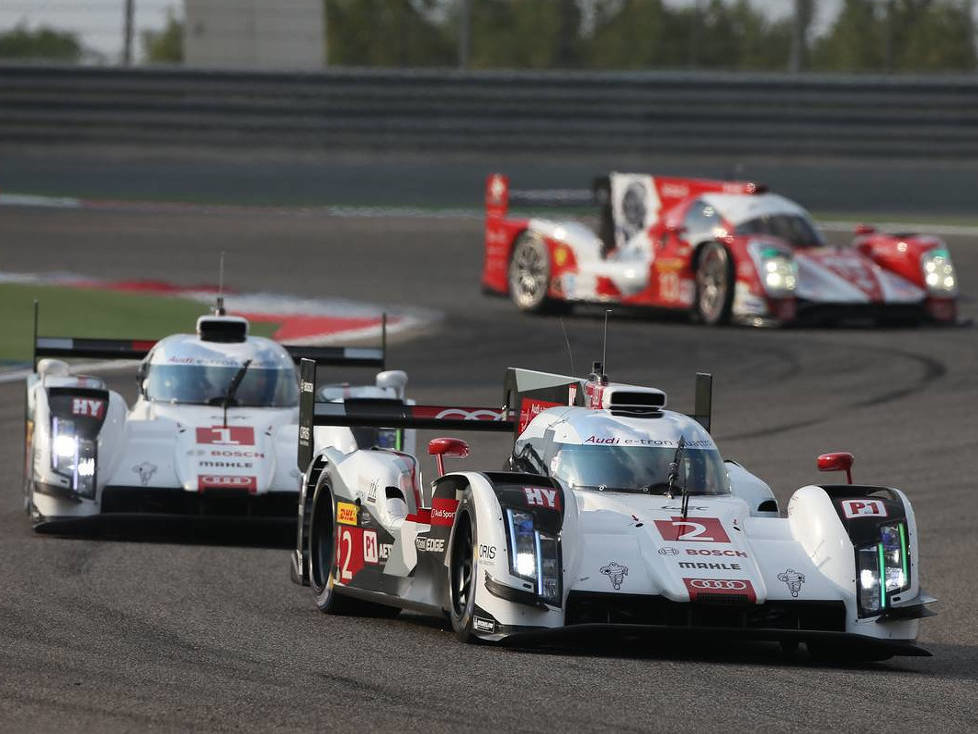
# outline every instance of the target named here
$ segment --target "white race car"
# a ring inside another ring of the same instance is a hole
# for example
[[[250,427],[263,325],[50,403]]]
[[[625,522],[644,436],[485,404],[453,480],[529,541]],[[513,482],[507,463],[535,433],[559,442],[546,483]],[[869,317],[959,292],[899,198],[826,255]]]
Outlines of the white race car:
[[[108,515],[153,513],[214,516],[295,517],[300,475],[295,465],[299,392],[294,360],[307,356],[320,365],[384,368],[385,348],[284,346],[269,339],[248,335],[248,320],[219,312],[197,320],[196,334],[178,334],[154,341],[35,337],[35,372],[27,380],[24,502],[37,530],[55,532],[82,519]],[[132,408],[100,378],[70,375],[68,363],[54,357],[141,359],[138,372],[139,395]],[[381,371],[375,385],[324,387],[319,399],[341,401],[346,397],[403,399],[407,376],[401,371]],[[335,428],[331,440],[346,450],[385,441],[394,448],[413,440],[412,432],[356,432]]]
[[[803,641],[814,655],[884,659],[894,655],[928,655],[915,644],[919,623],[933,599],[921,590],[916,522],[910,502],[900,490],[847,483],[806,486],[795,491],[783,516],[768,485],[733,461],[724,461],[710,434],[711,376],[698,375],[694,417],[665,409],[667,395],[656,389],[608,382],[599,365],[587,380],[517,369],[507,371],[504,409],[409,406],[396,401],[361,406],[314,403],[313,364],[303,362],[299,462],[305,469],[300,505],[300,537],[292,561],[293,580],[312,586],[318,607],[326,612],[394,613],[405,607],[448,617],[461,640],[520,640],[574,628],[599,627],[776,640],[791,649]],[[415,456],[380,448],[345,451],[319,444],[318,427],[338,425],[513,431],[515,438],[508,471],[444,471],[444,456],[467,456],[467,444],[455,438],[436,438],[429,445],[441,475],[424,487]],[[819,469],[850,471],[851,453],[819,456]]]

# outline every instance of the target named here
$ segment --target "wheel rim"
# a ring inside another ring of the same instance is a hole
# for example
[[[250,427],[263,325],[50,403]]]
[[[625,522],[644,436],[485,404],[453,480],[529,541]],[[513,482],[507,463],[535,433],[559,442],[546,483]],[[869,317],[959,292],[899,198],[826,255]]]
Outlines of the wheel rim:
[[[310,580],[317,593],[325,589],[328,584],[332,561],[333,544],[332,537],[332,507],[330,502],[317,502],[315,508],[315,514],[310,533]]]
[[[453,607],[456,617],[461,618],[467,611],[473,569],[471,525],[466,514],[464,521],[457,526],[452,558],[452,599]]]
[[[510,290],[515,301],[522,308],[530,308],[538,304],[542,299],[545,293],[547,285],[547,265],[544,255],[533,241],[524,241],[518,247],[513,257],[510,269]]]
[[[725,304],[727,293],[727,260],[725,251],[721,248],[712,245],[703,254],[697,273],[698,307],[701,314],[705,320],[711,323],[717,321],[721,317]]]

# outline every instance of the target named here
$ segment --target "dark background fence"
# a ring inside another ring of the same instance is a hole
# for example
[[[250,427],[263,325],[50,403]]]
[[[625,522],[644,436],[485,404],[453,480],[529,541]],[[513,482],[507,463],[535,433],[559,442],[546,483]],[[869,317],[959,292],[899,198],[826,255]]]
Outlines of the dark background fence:
[[[218,72],[156,68],[124,69],[0,65],[0,141],[85,142],[340,149],[485,151],[518,152],[810,156],[978,161],[978,78],[971,76],[792,75],[691,72],[615,73],[561,72],[480,72],[337,69],[313,73]]]

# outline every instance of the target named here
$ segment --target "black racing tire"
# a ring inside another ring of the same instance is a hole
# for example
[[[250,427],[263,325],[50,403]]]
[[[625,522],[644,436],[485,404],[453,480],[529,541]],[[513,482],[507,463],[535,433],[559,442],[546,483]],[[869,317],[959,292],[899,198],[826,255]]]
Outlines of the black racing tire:
[[[805,643],[811,658],[815,663],[834,664],[856,664],[874,662],[880,662],[891,659],[894,655],[887,650],[867,645],[861,645],[857,642],[832,640],[810,640]]]
[[[475,557],[477,530],[474,513],[464,500],[457,511],[450,552],[449,569],[449,616],[455,636],[462,642],[473,642],[477,639],[473,633],[473,623],[475,603],[475,592],[477,587]]]
[[[697,320],[706,325],[713,326],[729,322],[731,314],[735,287],[733,259],[725,246],[717,242],[710,242],[702,246],[698,254],[695,278],[695,291],[694,310]]]
[[[400,612],[400,608],[365,601],[338,593],[334,586],[336,522],[332,492],[327,481],[319,481],[313,500],[308,536],[309,581],[313,591],[317,607],[323,612],[329,614],[393,618]]]
[[[550,254],[542,238],[534,233],[525,231],[516,238],[511,255],[507,274],[508,290],[510,298],[519,310],[528,313],[552,313],[568,309],[566,302],[556,301],[548,296],[551,274]]]

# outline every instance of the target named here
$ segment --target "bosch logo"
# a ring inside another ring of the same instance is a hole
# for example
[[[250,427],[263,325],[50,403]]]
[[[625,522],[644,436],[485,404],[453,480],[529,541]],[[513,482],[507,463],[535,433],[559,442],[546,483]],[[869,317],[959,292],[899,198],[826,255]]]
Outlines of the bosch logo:
[[[693,588],[703,590],[740,591],[746,591],[748,587],[746,582],[738,580],[704,579],[692,579],[689,583]]]
[[[679,554],[679,550],[675,548],[671,547],[663,547],[658,550],[658,554],[663,555],[672,555],[674,556]]]

